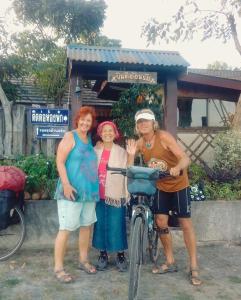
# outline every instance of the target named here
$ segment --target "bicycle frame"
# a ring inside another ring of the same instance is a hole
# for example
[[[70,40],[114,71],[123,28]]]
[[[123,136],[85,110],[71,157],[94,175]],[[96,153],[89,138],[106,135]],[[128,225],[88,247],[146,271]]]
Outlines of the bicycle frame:
[[[155,260],[154,257],[153,247],[157,252],[155,255],[158,259],[158,247],[154,244],[158,242],[158,234],[154,227],[154,218],[149,203],[151,201],[147,196],[153,196],[156,190],[153,186],[153,182],[159,178],[162,178],[166,176],[170,176],[170,174],[166,172],[159,172],[158,170],[142,167],[137,167],[137,173],[133,171],[128,173],[128,169],[114,168],[107,166],[107,170],[114,172],[111,174],[121,174],[128,177],[130,180],[132,185],[130,191],[128,182],[128,190],[132,195],[136,195],[138,198],[138,203],[132,207],[131,226],[130,249],[129,253],[130,259],[129,288],[128,293],[128,299],[131,300],[136,299],[138,291],[139,276],[140,272],[140,267],[145,261],[145,257],[146,251],[149,245],[150,256],[153,262]],[[143,178],[144,179],[146,189],[142,187],[142,192],[138,194],[138,185]],[[152,182],[152,186],[147,184],[148,179]],[[132,181],[136,179],[138,183],[137,185],[136,183]],[[133,190],[136,190],[137,192],[133,194]],[[145,175],[145,168],[147,172]]]

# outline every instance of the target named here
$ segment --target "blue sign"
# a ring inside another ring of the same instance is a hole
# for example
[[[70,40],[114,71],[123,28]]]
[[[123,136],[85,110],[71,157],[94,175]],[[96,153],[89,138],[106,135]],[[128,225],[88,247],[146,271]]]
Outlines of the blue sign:
[[[36,130],[36,136],[38,139],[42,139],[47,138],[52,139],[63,138],[64,135],[67,130],[68,130],[67,127],[62,127],[58,126],[54,127],[45,126],[41,127],[37,127]]]
[[[67,109],[57,109],[39,108],[33,108],[35,109],[31,109],[31,123],[33,124],[46,125],[52,125],[54,126],[59,125],[63,126],[69,124],[69,110]]]

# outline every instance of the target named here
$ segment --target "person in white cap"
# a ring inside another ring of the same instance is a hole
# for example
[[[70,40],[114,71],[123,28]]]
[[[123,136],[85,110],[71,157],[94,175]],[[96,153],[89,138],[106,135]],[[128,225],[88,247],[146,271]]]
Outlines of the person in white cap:
[[[154,211],[156,223],[159,229],[160,239],[163,245],[166,261],[165,263],[159,266],[154,266],[152,270],[153,274],[161,274],[177,271],[177,266],[174,259],[171,235],[168,226],[169,211],[175,211],[180,225],[182,229],[185,243],[189,255],[190,265],[190,282],[194,285],[200,285],[202,282],[199,276],[197,258],[196,241],[195,234],[191,219],[189,183],[187,172],[187,168],[191,161],[177,143],[174,137],[166,131],[159,129],[154,113],[149,109],[142,109],[136,113],[135,118],[136,125],[135,129],[140,138],[136,142],[132,140],[128,140],[128,147],[132,149],[132,157],[128,160],[134,163],[134,157],[136,153],[141,153],[145,163],[148,167],[158,168],[163,171],[169,171],[171,176],[157,181],[157,191],[154,203]]]

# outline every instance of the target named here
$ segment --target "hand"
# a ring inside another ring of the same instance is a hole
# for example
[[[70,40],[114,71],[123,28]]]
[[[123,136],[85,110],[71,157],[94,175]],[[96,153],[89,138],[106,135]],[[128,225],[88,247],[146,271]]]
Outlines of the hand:
[[[75,197],[75,193],[77,193],[76,189],[72,187],[69,183],[65,183],[67,184],[63,184],[63,186],[64,196],[71,201],[75,201],[76,200]]]
[[[133,156],[135,156],[137,148],[137,141],[133,139],[128,139],[126,144],[126,148],[128,155]]]
[[[173,176],[179,176],[181,171],[180,167],[176,167],[178,166],[171,168],[170,171],[170,175]]]
[[[103,142],[101,141],[97,141],[96,146],[95,144],[96,149],[100,149],[103,148]]]

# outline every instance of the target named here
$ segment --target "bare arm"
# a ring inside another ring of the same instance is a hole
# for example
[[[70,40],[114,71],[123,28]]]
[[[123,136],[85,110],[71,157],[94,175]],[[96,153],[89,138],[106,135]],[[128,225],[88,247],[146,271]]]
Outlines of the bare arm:
[[[133,139],[129,139],[128,141],[127,139],[127,146],[126,148],[128,156],[127,159],[127,166],[135,165],[134,164],[134,160],[136,155],[139,153],[140,149],[140,140],[137,141]]]
[[[59,144],[57,152],[56,162],[57,168],[63,187],[65,197],[69,199],[70,200],[75,200],[74,193],[76,191],[71,185],[68,178],[65,165],[66,160],[74,144],[73,134],[71,132],[67,132]]]
[[[170,173],[172,176],[176,176],[180,175],[180,171],[185,169],[189,166],[190,162],[190,160],[188,156],[186,154],[181,148],[176,141],[172,135],[165,131],[161,131],[160,134],[160,136],[163,146],[173,153],[176,156],[178,160],[178,162],[176,166],[170,169]]]

